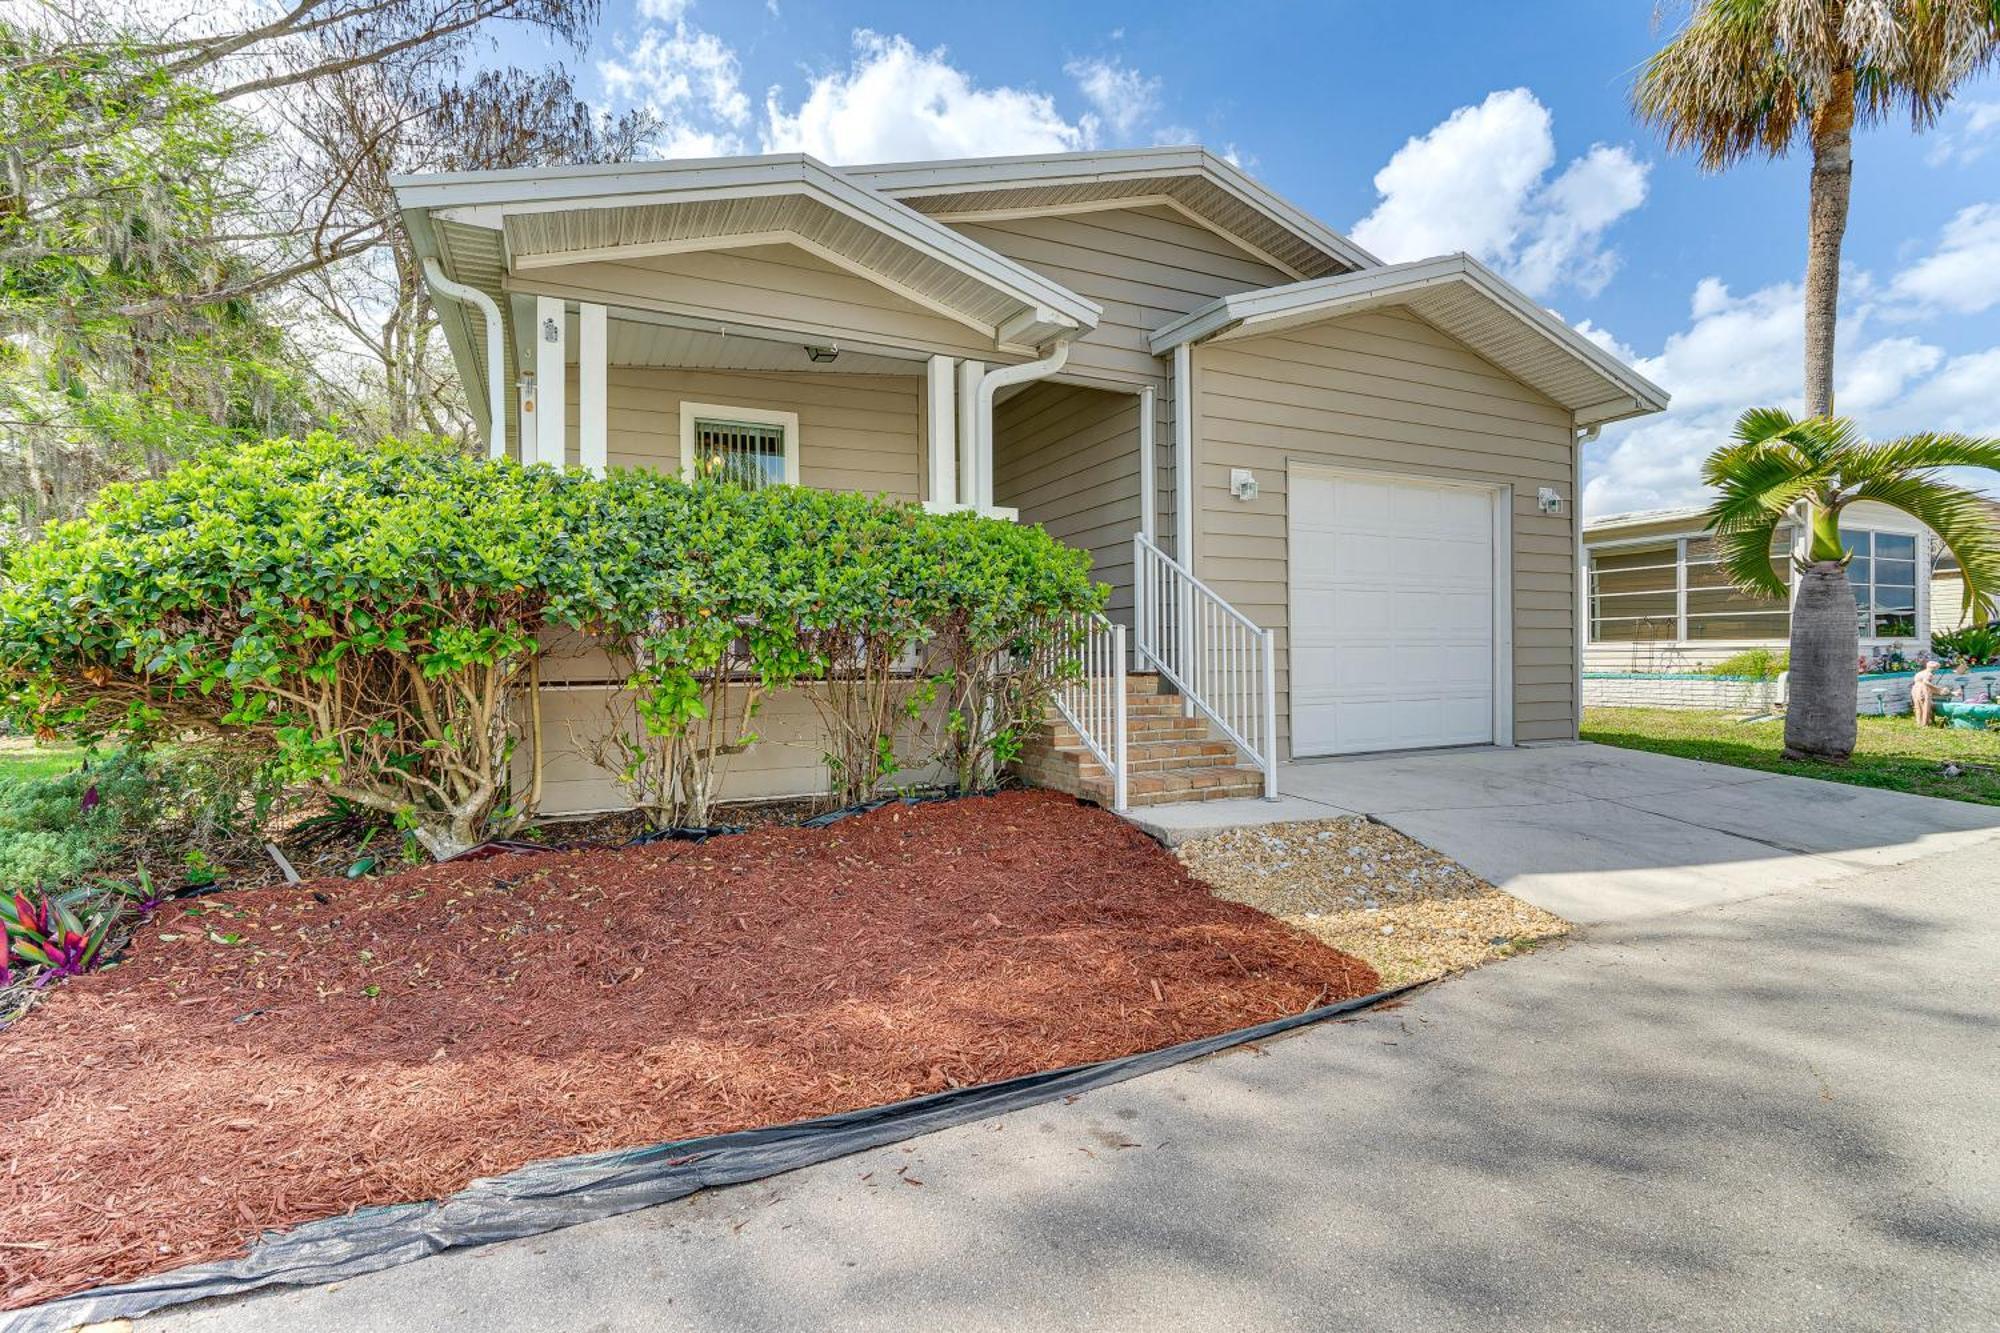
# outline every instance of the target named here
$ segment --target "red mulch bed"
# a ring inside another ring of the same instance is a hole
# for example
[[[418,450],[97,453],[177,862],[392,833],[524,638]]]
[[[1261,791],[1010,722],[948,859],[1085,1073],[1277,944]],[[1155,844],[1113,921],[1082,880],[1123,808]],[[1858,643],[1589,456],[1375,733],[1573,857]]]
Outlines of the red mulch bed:
[[[324,880],[171,904],[141,930],[120,967],[70,982],[0,1038],[0,1114],[11,1161],[0,1187],[0,1266],[7,1308],[241,1251],[257,1233],[369,1205],[434,1198],[533,1160],[771,1124],[1165,1046],[1376,990],[1371,968],[1248,908],[1211,897],[1168,853],[1121,820],[1049,792],[881,810],[821,831],[774,827],[711,842],[503,858],[429,867],[372,883]]]

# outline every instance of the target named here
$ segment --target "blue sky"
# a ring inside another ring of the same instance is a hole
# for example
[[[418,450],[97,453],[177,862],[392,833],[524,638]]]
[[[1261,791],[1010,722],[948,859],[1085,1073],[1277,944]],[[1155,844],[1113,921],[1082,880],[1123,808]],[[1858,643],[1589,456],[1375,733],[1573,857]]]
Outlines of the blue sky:
[[[1308,6],[1248,3],[1130,7],[1026,0],[994,5],[610,0],[594,45],[580,56],[505,36],[495,60],[570,63],[587,95],[608,107],[651,105],[670,125],[657,151],[674,156],[802,149],[836,162],[1194,141],[1228,153],[1278,192],[1392,260],[1465,248],[1496,264],[1549,306],[1675,392],[1671,414],[1611,430],[1587,451],[1585,507],[1590,514],[1700,501],[1695,467],[1745,405],[1796,402],[1806,159],[1749,163],[1716,177],[1668,155],[1628,112],[1632,73],[1667,34],[1654,28],[1652,0],[1544,0],[1532,5],[1398,6],[1352,0]],[[1926,427],[2000,433],[2000,78],[1969,85],[1942,124],[1921,138],[1899,123],[1862,134],[1847,245],[1838,407],[1881,435]]]

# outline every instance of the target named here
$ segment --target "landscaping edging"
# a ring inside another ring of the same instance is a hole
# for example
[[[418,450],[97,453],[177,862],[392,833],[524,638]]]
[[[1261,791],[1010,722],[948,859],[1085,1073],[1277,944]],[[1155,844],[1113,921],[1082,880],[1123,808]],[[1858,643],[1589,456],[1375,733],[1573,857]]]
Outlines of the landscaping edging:
[[[1583,702],[1586,707],[1642,707],[1712,710],[1768,711],[1784,704],[1783,678],[1765,679],[1684,672],[1619,672],[1587,671],[1583,673]],[[1912,671],[1865,673],[1857,677],[1856,715],[1898,714],[1910,712],[1910,683],[1916,673]],[[1939,671],[1937,679],[1949,688],[1970,688],[1975,700],[1981,692],[2000,698],[2000,666],[1981,666],[1965,672]]]
[[[1417,982],[1154,1051],[1023,1076],[783,1125],[538,1162],[480,1181],[443,1200],[366,1209],[266,1235],[241,1258],[188,1266],[124,1284],[79,1293],[0,1316],[5,1333],[50,1333],[114,1319],[137,1317],[168,1306],[242,1294],[271,1286],[305,1286],[344,1280],[459,1248],[515,1239],[674,1201],[701,1190],[747,1182],[1110,1085],[1231,1048],[1374,1007],[1430,984]]]

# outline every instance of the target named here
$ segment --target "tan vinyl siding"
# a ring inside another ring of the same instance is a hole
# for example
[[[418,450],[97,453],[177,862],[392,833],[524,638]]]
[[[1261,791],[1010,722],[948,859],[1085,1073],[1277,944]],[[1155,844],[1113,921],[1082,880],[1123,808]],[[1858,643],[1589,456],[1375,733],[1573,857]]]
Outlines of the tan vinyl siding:
[[[1092,552],[1094,579],[1112,585],[1111,613],[1128,624],[1131,601],[1131,539],[1139,524],[1138,396],[1043,381],[1029,386],[996,408],[995,503],[1018,508],[1022,522],[1041,524],[1054,538]]]
[[[1169,208],[1146,207],[952,224],[972,239],[1031,268],[1104,307],[1100,324],[1072,345],[1067,375],[1116,383],[1164,385],[1165,365],[1147,348],[1146,337],[1158,327],[1219,297],[1293,281],[1287,274]]]
[[[1400,310],[1382,310],[1256,338],[1199,346],[1195,351],[1197,574],[1258,624],[1276,629],[1279,731],[1289,754],[1287,495],[1292,462],[1472,481],[1512,487],[1514,740],[1566,740],[1574,734],[1574,442],[1571,414],[1424,322]],[[1261,485],[1257,500],[1239,502],[1227,488],[1232,467],[1251,468]],[[1566,499],[1564,515],[1543,515],[1537,508],[1537,489],[1551,485]]]
[[[762,246],[530,269],[507,281],[507,289],[747,325],[757,325],[815,335],[831,343],[869,342],[894,347],[992,359],[991,335],[791,245]]]
[[[759,739],[748,751],[729,760],[723,788],[725,800],[749,800],[822,795],[830,788],[823,757],[827,743],[817,713],[803,693],[788,691],[766,695],[754,723]],[[604,689],[571,687],[545,690],[542,696],[542,726],[548,753],[544,764],[542,811],[550,816],[629,808],[623,789],[589,757],[590,746],[609,729]],[[530,776],[528,746],[517,748],[515,782],[524,786]]]
[[[879,494],[912,502],[922,497],[925,464],[920,403],[921,377],[613,367],[607,373],[608,458],[612,467],[647,467],[676,472],[680,465],[680,410],[682,401],[795,412],[799,418],[801,484],[813,488]],[[577,376],[573,365],[568,375],[566,459],[571,465],[579,462]]]

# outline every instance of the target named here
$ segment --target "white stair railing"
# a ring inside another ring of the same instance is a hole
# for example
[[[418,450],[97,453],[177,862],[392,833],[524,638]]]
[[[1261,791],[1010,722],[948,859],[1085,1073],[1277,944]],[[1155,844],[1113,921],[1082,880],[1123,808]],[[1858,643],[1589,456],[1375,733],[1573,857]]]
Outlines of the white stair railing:
[[[1053,672],[1057,679],[1053,703],[1112,780],[1114,810],[1122,814],[1128,809],[1127,716],[1127,651],[1126,628],[1095,612],[1063,624]]]
[[[1141,533],[1134,535],[1134,579],[1137,655],[1142,670],[1149,665],[1177,688],[1189,706],[1205,715],[1263,774],[1265,799],[1277,797],[1275,660],[1272,631],[1256,625]]]

